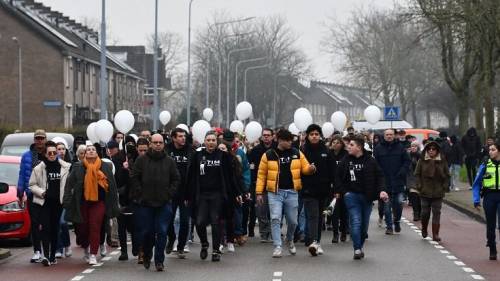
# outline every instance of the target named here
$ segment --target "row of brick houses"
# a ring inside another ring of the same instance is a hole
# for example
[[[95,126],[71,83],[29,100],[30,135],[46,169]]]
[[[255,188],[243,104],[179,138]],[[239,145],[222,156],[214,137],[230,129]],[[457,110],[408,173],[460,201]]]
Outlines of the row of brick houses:
[[[99,87],[101,50],[98,40],[98,33],[58,12],[32,0],[0,0],[0,101],[0,125],[17,125],[19,121],[18,72],[18,45],[22,49],[23,127],[27,129],[43,125],[47,128],[70,128],[80,125],[84,125],[99,118],[100,114],[100,94]],[[147,95],[152,78],[152,56],[144,51],[140,54],[144,58],[136,58],[137,61],[142,60],[143,64],[138,70],[116,54],[108,51],[106,55],[107,59],[108,105],[108,116],[112,117],[118,110],[127,109],[134,114],[138,122],[146,122],[152,105]],[[167,88],[168,84],[163,72],[164,60],[159,62],[160,76],[160,87]],[[114,52],[124,51],[115,46]],[[11,39],[17,37],[17,42]],[[144,46],[138,48],[144,50]]]

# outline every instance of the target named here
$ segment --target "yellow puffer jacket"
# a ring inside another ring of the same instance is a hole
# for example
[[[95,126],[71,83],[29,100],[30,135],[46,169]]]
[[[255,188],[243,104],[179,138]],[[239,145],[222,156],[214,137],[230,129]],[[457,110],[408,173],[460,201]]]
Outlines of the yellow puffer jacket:
[[[263,194],[265,187],[268,192],[277,192],[277,188],[279,185],[279,166],[278,155],[275,150],[271,149],[266,152],[262,157],[259,166],[257,177],[256,190],[256,194],[259,195]],[[309,169],[309,163],[303,153],[293,147],[294,153],[294,158],[291,162],[290,167],[295,191],[298,191],[302,189],[301,174],[310,175]]]

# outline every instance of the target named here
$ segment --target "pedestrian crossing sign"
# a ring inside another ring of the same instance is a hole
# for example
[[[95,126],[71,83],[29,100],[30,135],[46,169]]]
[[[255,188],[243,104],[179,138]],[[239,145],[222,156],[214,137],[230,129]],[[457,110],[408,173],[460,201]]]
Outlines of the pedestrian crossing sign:
[[[400,119],[400,107],[384,107],[384,120],[391,121],[401,120]]]

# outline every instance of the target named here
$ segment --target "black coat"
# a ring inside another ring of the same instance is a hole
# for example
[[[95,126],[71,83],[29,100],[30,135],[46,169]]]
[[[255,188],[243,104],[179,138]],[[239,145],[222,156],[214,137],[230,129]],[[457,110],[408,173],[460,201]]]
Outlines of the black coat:
[[[257,175],[261,158],[262,158],[262,156],[269,148],[273,147],[273,145],[270,146],[272,147],[266,148],[262,142],[256,146],[247,153],[249,165],[250,165],[251,175],[251,180],[252,184],[251,184],[253,192],[255,192],[255,184],[257,180]]]
[[[187,184],[187,176],[190,162],[195,152],[191,146],[186,144],[182,149],[176,149],[174,144],[171,143],[166,146],[165,152],[175,161],[181,180],[179,186],[175,195],[174,196],[174,200],[181,202],[185,200],[187,196],[188,189]]]
[[[398,141],[388,142],[382,140],[379,145],[376,146],[374,153],[374,157],[381,168],[384,174],[386,186],[384,190],[390,193],[394,193],[403,192],[406,181],[406,176],[409,171],[410,163],[411,162],[407,150]]]
[[[463,136],[461,140],[462,147],[466,156],[466,157],[479,159],[481,156],[481,152],[482,146],[481,141],[474,128],[470,128],[467,132],[466,135]]]
[[[303,154],[310,163],[314,163],[317,169],[315,173],[311,175],[302,175],[302,185],[301,196],[306,197],[323,198],[332,193],[331,187],[333,182],[334,176],[331,172],[335,164],[330,153],[330,152],[323,142],[320,143],[316,146],[311,145],[307,140],[302,149]]]
[[[385,181],[384,180],[384,176],[379,166],[373,157],[365,151],[362,157],[364,167],[363,176],[362,182],[364,183],[364,194],[368,200],[373,201],[378,200],[380,192],[384,190]],[[344,194],[348,192],[353,192],[350,188],[350,179],[351,177],[349,169],[349,162],[354,156],[347,155],[340,163],[337,168],[336,179],[336,192],[339,193]]]

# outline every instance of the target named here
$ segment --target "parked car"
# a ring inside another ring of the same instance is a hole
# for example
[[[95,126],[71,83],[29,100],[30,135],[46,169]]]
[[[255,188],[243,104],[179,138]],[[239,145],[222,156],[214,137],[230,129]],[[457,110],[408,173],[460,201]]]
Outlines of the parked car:
[[[29,149],[30,145],[33,144],[34,132],[29,133],[16,133],[7,135],[3,141],[2,145],[0,149],[0,155],[20,156]],[[67,141],[68,147],[67,147],[69,151],[72,151],[72,148],[74,140],[73,136],[71,134],[63,133],[59,133],[49,132],[46,139],[51,140],[55,137],[61,137]]]
[[[15,156],[6,156],[0,155],[0,182],[4,188],[6,183],[8,186],[8,190],[3,190],[7,192],[0,194],[0,239],[6,239],[13,238],[22,239],[25,243],[30,243],[30,228],[31,224],[28,207],[24,198],[22,202],[20,202],[17,196],[17,185],[19,173],[21,157]]]

